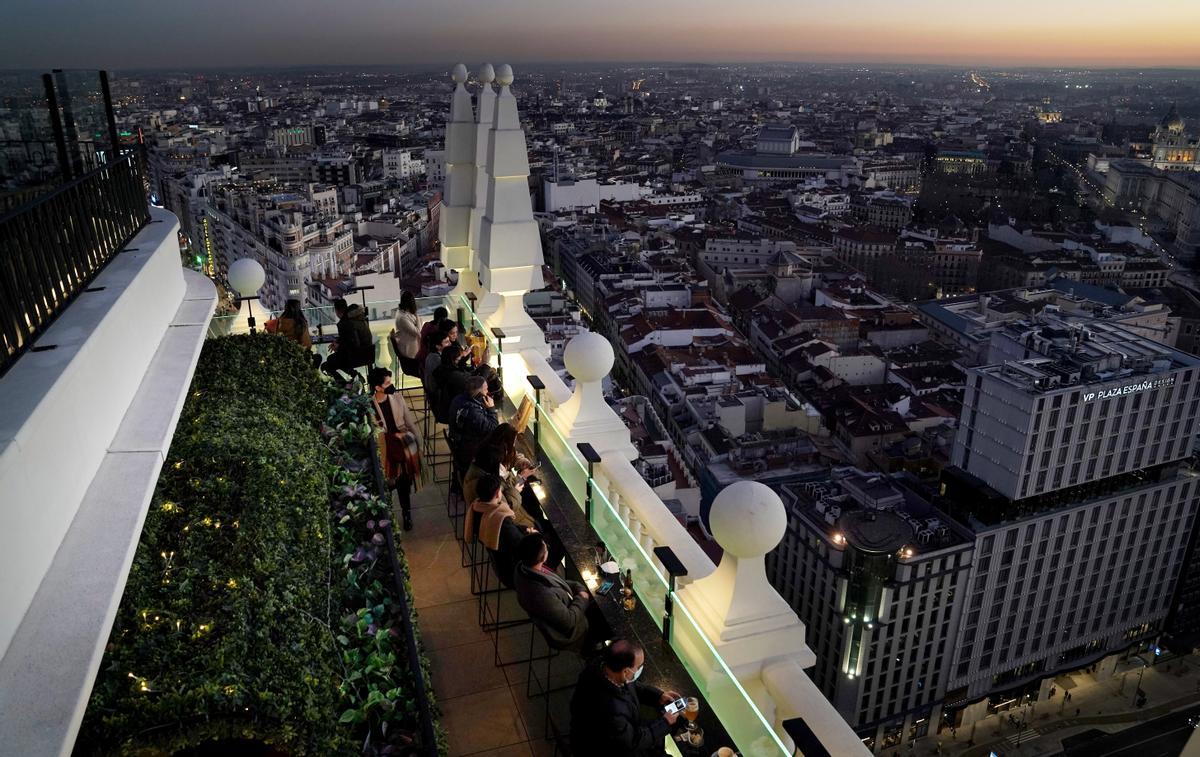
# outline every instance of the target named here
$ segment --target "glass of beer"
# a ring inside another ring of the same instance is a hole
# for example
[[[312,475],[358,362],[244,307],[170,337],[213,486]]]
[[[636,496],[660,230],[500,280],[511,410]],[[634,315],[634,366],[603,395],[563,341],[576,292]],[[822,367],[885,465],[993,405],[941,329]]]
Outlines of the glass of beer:
[[[695,722],[699,714],[699,706],[698,699],[694,697],[690,697],[686,699],[686,706],[682,713],[684,717],[688,722],[687,730],[692,731],[697,729]]]

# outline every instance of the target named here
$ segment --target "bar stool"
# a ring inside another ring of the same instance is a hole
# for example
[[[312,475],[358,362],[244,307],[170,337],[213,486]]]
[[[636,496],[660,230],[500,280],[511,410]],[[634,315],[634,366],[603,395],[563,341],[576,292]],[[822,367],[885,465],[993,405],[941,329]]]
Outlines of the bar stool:
[[[488,549],[484,549],[487,556],[486,563],[482,570],[482,589],[479,595],[479,620],[481,629],[488,632],[497,632],[503,629],[515,627],[529,623],[530,619],[521,611],[519,617],[505,620],[502,616],[502,596],[507,592],[514,592],[514,590],[506,586],[500,577],[495,553]],[[496,597],[496,604],[494,616],[489,599],[492,595]],[[497,658],[499,653],[497,647],[494,651]]]
[[[531,662],[529,656],[522,656],[518,655],[512,659],[503,660],[500,650],[500,631],[532,624],[532,620],[516,600],[516,592],[515,587],[510,590],[501,584],[499,591],[495,592],[496,604],[496,613],[493,621],[491,614],[491,606],[488,600],[489,595],[483,595],[484,609],[483,622],[484,630],[491,632],[493,644],[493,661],[495,667],[503,667]],[[502,617],[502,609],[505,596],[512,596],[517,606],[514,610],[516,617],[507,620]],[[532,637],[534,633],[531,628],[530,656],[532,653]],[[505,594],[511,590],[511,595]]]
[[[533,632],[530,636],[526,692],[528,698],[542,697],[544,702],[544,721],[543,738],[554,738],[556,742],[556,754],[558,749],[558,740],[564,736],[559,732],[550,715],[550,695],[554,693],[574,689],[574,683],[551,687],[551,681],[553,662],[566,647],[555,643],[550,637],[542,623],[531,618]],[[540,634],[547,647],[547,655],[534,656],[534,638]],[[536,680],[536,661],[546,660],[545,672],[546,670],[545,686]],[[533,692],[533,686],[537,682],[538,692]]]
[[[473,561],[470,556],[463,534],[465,520],[469,513],[469,509],[463,491],[463,471],[458,470],[455,464],[452,473],[457,484],[457,492],[451,491],[447,497],[447,515],[450,521],[460,548],[461,567],[469,567]]]

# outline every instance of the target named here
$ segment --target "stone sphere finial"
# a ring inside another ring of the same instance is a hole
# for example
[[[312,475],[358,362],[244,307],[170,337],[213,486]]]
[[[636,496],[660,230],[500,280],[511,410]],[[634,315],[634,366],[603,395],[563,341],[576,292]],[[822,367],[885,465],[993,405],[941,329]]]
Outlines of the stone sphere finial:
[[[464,64],[458,63],[453,68],[451,72],[451,78],[458,84],[464,84],[468,78],[468,70]]]
[[[501,86],[509,86],[513,83],[514,77],[512,67],[508,64],[502,64],[495,70],[497,83]]]
[[[477,77],[480,81],[488,85],[496,79],[496,73],[494,67],[489,63],[484,63],[480,68],[478,72]]]
[[[610,373],[614,363],[614,351],[608,340],[595,332],[583,331],[578,334],[567,343],[563,355],[565,367],[577,381],[585,383],[599,382]]]
[[[778,545],[786,532],[787,518],[784,506],[778,495],[765,485],[754,481],[738,481],[723,489],[714,500],[709,513],[709,525],[714,538],[724,550],[739,558],[747,558],[763,556]]]
[[[231,287],[243,297],[247,297],[255,295],[265,282],[265,272],[262,266],[255,260],[251,258],[240,258],[230,265],[227,275],[227,279]]]

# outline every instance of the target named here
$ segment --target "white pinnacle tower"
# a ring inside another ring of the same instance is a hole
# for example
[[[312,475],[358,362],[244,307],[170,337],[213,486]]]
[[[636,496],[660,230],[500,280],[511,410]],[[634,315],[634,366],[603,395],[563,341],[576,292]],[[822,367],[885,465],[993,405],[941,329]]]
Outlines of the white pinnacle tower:
[[[477,251],[480,276],[484,289],[502,296],[499,307],[487,320],[488,326],[504,329],[505,343],[520,351],[535,349],[548,355],[548,347],[541,329],[524,310],[523,294],[544,287],[542,272],[543,257],[538,226],[533,216],[528,184],[529,169],[525,134],[520,125],[517,103],[509,88],[514,78],[511,67],[503,65],[496,70],[496,81],[501,86],[495,102],[493,125],[489,133],[487,158],[490,172],[485,213],[481,221]]]
[[[475,143],[475,170],[474,201],[470,216],[470,244],[472,251],[471,270],[463,271],[461,275],[470,276],[465,288],[481,296],[476,305],[476,312],[481,318],[491,315],[499,307],[500,301],[499,295],[482,291],[478,281],[479,263],[478,253],[482,220],[486,212],[488,189],[491,175],[488,159],[489,133],[493,123],[496,94],[491,84],[496,78],[493,66],[488,62],[480,67],[477,76],[481,84],[477,96]]]
[[[464,276],[461,271],[471,267],[470,218],[473,202],[475,178],[475,143],[476,129],[470,94],[464,86],[468,76],[466,67],[462,63],[455,65],[451,75],[455,83],[449,119],[446,124],[445,147],[446,168],[440,217],[439,238],[441,245],[441,261],[446,267],[460,271],[456,292],[468,291],[464,287]]]

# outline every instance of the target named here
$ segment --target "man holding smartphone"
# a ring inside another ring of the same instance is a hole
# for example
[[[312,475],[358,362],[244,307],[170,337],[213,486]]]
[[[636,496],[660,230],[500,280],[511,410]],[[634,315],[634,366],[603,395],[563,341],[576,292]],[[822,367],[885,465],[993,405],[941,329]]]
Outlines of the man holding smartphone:
[[[630,755],[636,757],[660,757],[665,754],[664,742],[679,717],[678,709],[667,706],[681,698],[678,693],[659,689],[639,681],[645,662],[644,650],[634,641],[619,638],[605,649],[604,653],[581,673],[571,703],[571,744],[573,752],[581,757],[610,757],[614,755]],[[639,712],[642,705],[653,708],[661,714],[652,720],[643,720]]]

